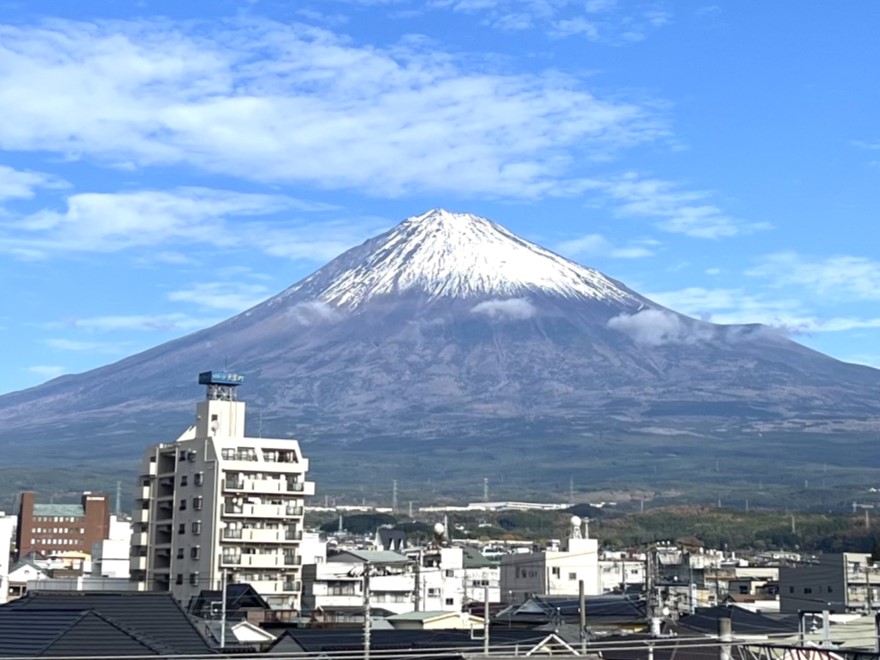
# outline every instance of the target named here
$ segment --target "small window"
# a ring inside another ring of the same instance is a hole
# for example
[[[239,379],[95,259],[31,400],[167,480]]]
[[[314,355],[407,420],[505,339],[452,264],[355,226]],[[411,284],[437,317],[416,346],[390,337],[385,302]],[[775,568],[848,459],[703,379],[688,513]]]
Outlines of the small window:
[[[451,578],[454,577],[454,570],[446,570],[445,573],[445,577]]]
[[[177,552],[177,559],[183,559],[184,557],[184,550],[183,548],[179,548]]]
[[[197,452],[194,450],[189,450],[187,453],[187,460],[190,462],[195,462],[197,458]]]
[[[182,475],[180,479],[180,486],[184,487],[187,486],[188,482],[188,476],[186,475]]]
[[[827,593],[833,593],[833,587],[829,585],[827,588]]]
[[[204,473],[202,472],[197,472],[194,476],[194,485],[197,486],[202,486],[204,482]]]
[[[187,453],[185,450],[181,450],[179,453],[179,457],[178,457],[180,461],[186,460],[186,457]]]
[[[577,580],[577,574],[575,573],[570,572],[569,574],[568,572],[568,580],[572,581]]]
[[[803,591],[804,594],[812,594],[812,588],[810,587],[805,587]]]
[[[560,577],[561,573],[561,571],[560,567],[553,567],[552,566],[551,571],[553,577]]]
[[[201,521],[196,521],[192,523],[192,534],[197,535],[201,534]]]
[[[194,573],[190,573],[190,584],[193,585],[197,586],[199,583],[199,573],[197,572],[192,572]]]
[[[191,559],[199,559],[200,557],[200,546],[195,546],[191,548],[191,554],[190,552]]]
[[[218,414],[212,414],[211,417],[211,422],[218,421]]]
[[[185,534],[186,530],[186,526],[185,523],[180,523],[178,527],[178,534]]]
[[[452,598],[446,598],[445,601],[445,605],[448,606],[452,606],[454,603],[454,599]]]
[[[792,586],[789,587],[789,592],[790,594],[794,594],[795,592],[795,588]]]
[[[180,499],[179,510],[183,511],[187,509],[187,504],[186,499]]]
[[[183,574],[176,574],[176,578],[175,582],[178,586],[183,584]]]
[[[203,497],[201,496],[197,496],[193,498],[193,509],[198,511],[202,510],[203,506]]]

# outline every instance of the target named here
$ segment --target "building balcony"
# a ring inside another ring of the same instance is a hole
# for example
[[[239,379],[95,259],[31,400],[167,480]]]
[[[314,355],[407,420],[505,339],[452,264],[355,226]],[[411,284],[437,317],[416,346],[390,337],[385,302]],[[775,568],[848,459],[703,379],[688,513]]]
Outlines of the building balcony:
[[[145,571],[147,568],[147,556],[135,556],[130,558],[130,562],[129,563],[131,571]]]
[[[151,497],[152,490],[150,486],[142,486],[137,489],[135,496],[136,499],[145,500],[149,500]]]
[[[304,515],[304,509],[303,505],[292,504],[288,504],[285,508],[285,515],[295,517]]]
[[[140,532],[132,534],[131,541],[131,546],[148,546],[148,532]]]
[[[270,554],[227,554],[221,556],[221,564],[225,566],[232,566],[244,568],[277,568],[284,565],[283,555],[275,552]]]
[[[149,522],[149,509],[135,509],[132,516],[133,523],[145,523]]]
[[[282,543],[285,539],[285,533],[283,529],[250,529],[246,528],[230,529],[228,528],[223,530],[222,538],[227,541],[237,542],[268,543]]]

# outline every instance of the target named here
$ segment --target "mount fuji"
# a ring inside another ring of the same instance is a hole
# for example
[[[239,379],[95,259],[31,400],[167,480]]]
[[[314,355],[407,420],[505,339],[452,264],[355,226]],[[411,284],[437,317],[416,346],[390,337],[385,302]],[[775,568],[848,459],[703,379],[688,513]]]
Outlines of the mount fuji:
[[[217,325],[87,373],[60,377],[43,385],[0,397],[0,446],[7,465],[80,465],[93,468],[101,461],[134,466],[146,444],[172,439],[189,424],[193,403],[200,395],[194,376],[220,364],[246,375],[241,397],[249,402],[249,432],[301,440],[319,479],[339,490],[365,488],[391,478],[436,488],[485,477],[538,489],[577,477],[578,481],[606,485],[622,480],[700,479],[693,470],[732,461],[751,470],[771,465],[793,483],[801,481],[806,466],[831,463],[845,469],[880,469],[880,454],[872,449],[879,416],[880,371],[833,360],[760,325],[718,325],[690,318],[659,305],[596,270],[579,265],[477,216],[435,210],[412,218],[346,252],[300,282],[251,309]]]

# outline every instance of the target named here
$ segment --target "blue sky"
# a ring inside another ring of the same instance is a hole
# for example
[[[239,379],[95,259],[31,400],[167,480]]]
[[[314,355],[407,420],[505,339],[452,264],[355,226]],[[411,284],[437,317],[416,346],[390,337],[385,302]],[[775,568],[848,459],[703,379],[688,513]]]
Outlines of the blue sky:
[[[476,213],[614,277],[675,310],[721,322],[762,322],[787,330],[795,340],[844,360],[880,365],[880,222],[880,89],[876,81],[880,9],[874,1],[676,2],[589,0],[404,0],[63,2],[0,3],[0,291],[1,393],[33,386],[59,374],[86,371],[222,320],[289,286],[346,248],[434,206]]]

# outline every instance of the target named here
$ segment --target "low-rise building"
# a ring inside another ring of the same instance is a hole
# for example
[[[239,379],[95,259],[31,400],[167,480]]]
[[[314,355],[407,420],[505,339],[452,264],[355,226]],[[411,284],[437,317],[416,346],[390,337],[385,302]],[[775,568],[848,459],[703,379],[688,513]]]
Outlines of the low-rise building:
[[[533,595],[575,595],[579,593],[579,585],[583,581],[585,594],[597,595],[602,593],[598,557],[598,541],[590,538],[582,520],[575,515],[571,521],[570,534],[559,551],[547,550],[539,552],[510,554],[502,557],[500,569],[500,598],[508,604],[521,603]]]
[[[18,555],[22,557],[33,551],[46,555],[68,552],[92,553],[93,543],[109,538],[110,528],[109,499],[106,494],[84,492],[79,504],[37,503],[33,492],[23,492],[21,496],[16,530]]]
[[[814,562],[794,567],[780,567],[779,575],[780,612],[795,613],[799,611],[816,611],[827,610],[837,613],[871,610],[880,610],[880,566],[872,560],[871,555],[866,553],[839,553],[820,555]]]

